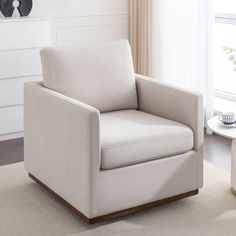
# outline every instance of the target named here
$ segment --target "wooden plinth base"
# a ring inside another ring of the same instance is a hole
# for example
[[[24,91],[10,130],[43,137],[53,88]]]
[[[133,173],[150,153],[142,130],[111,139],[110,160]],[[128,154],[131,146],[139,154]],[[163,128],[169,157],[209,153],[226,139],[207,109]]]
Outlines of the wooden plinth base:
[[[56,193],[31,174],[29,172],[29,177],[31,178],[50,193],[59,201],[64,205],[72,210],[89,224],[92,224],[110,220],[120,217],[135,213],[147,209],[155,207],[174,201],[184,198],[192,196],[198,194],[198,189],[190,192],[185,193],[175,196],[149,203],[141,205],[127,209],[112,213],[106,215],[100,216],[93,218],[89,218],[86,216],[73,206],[62,198]]]

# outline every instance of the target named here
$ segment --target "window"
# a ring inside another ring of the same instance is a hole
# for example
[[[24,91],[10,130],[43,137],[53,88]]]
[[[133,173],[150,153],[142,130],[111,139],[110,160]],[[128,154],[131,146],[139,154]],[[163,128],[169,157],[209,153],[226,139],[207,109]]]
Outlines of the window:
[[[214,68],[215,66],[214,75],[214,82],[215,96],[236,102],[236,0],[216,0],[215,3],[216,16],[215,19],[215,34],[214,57]]]

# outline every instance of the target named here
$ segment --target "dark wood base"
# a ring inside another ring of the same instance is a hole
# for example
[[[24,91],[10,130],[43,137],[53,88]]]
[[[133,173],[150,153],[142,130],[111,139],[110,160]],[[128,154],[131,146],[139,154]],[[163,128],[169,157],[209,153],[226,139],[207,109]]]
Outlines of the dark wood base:
[[[105,215],[96,217],[94,218],[89,218],[86,216],[73,206],[62,198],[56,193],[31,174],[29,172],[29,177],[31,178],[50,193],[59,201],[64,205],[72,210],[89,224],[92,224],[110,220],[120,217],[135,213],[147,209],[155,207],[174,201],[184,198],[192,196],[198,194],[199,190],[198,189],[193,191],[181,194],[171,197],[153,202],[141,205],[123,210]]]

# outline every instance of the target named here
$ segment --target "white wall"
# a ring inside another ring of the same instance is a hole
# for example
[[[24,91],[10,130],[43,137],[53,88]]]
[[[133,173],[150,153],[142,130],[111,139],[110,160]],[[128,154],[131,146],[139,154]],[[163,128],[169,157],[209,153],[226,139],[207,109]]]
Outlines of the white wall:
[[[128,13],[128,4],[129,0],[33,0],[34,5],[32,13],[33,15],[48,16],[53,17],[72,16],[76,16],[97,15],[107,15],[120,14],[124,14]]]
[[[34,4],[31,16],[43,16],[52,18],[52,45],[57,46],[70,46],[94,43],[99,43],[116,40],[123,38],[128,38],[128,32],[129,28],[128,25],[129,19],[128,15],[129,9],[129,0],[34,0]]]

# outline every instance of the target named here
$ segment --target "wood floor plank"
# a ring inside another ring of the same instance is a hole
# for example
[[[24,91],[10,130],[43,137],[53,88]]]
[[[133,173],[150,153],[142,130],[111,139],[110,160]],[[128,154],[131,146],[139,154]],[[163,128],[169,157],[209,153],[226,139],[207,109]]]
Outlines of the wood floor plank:
[[[0,142],[0,166],[14,163],[23,161],[24,159],[24,150],[23,138],[18,138],[20,139],[15,139],[11,140],[3,141]]]

